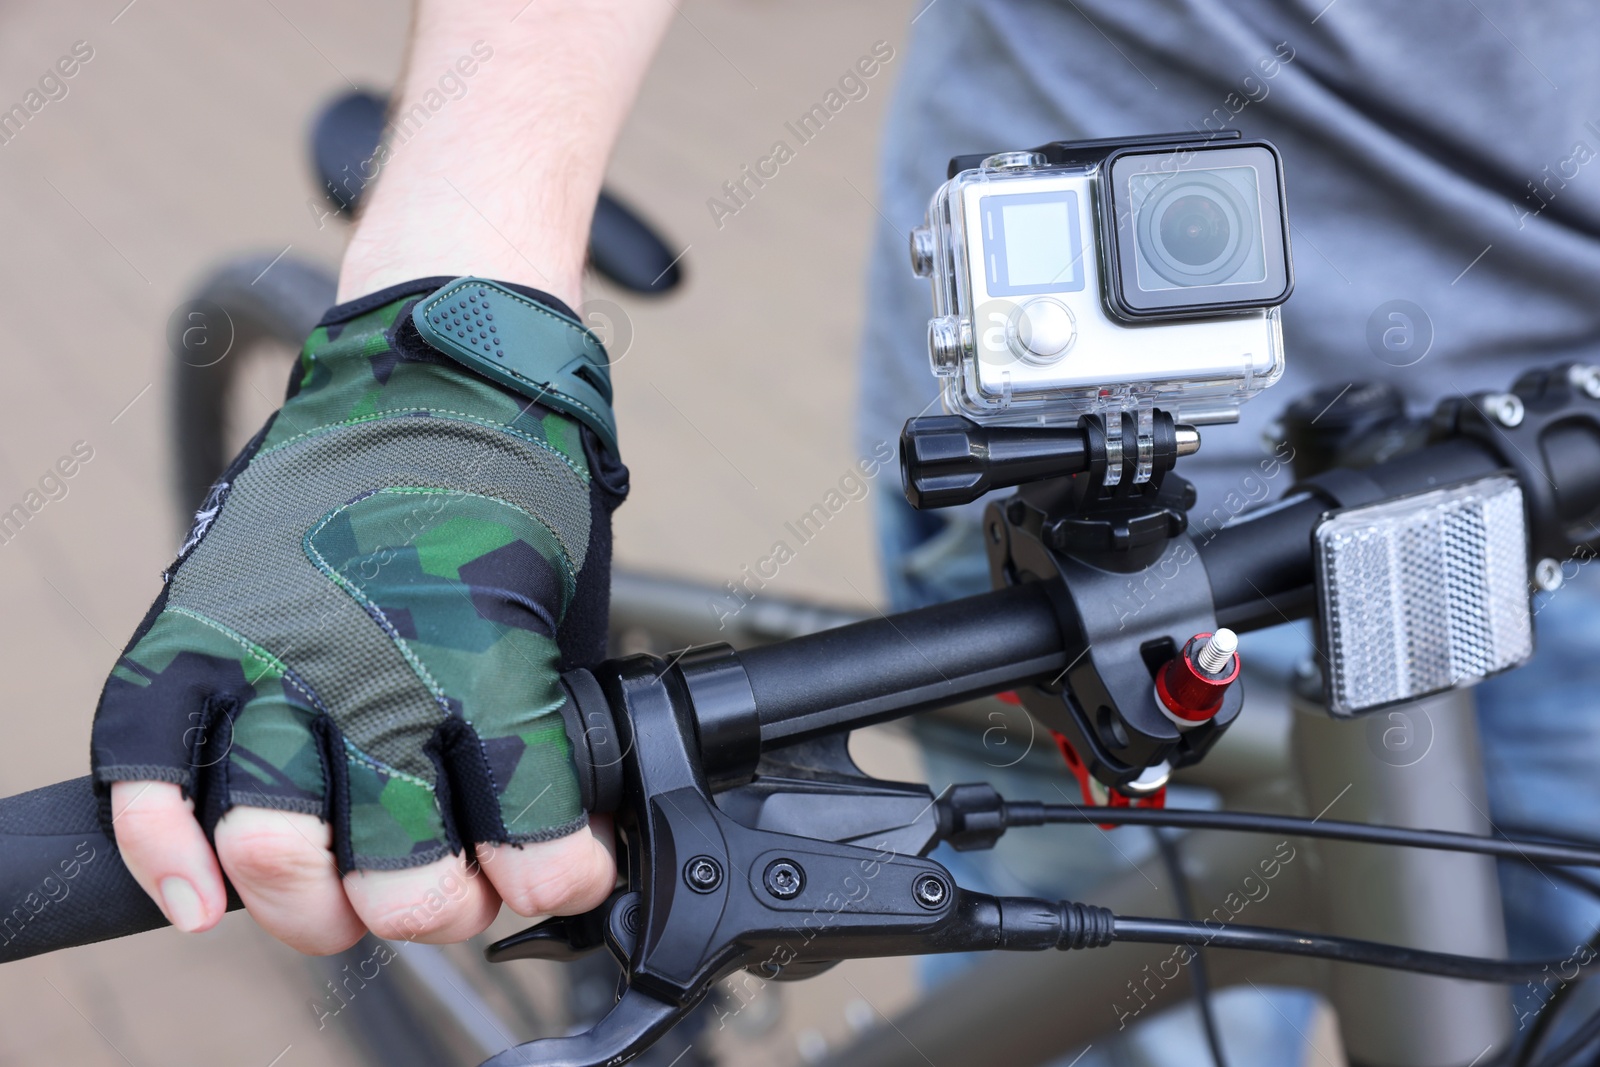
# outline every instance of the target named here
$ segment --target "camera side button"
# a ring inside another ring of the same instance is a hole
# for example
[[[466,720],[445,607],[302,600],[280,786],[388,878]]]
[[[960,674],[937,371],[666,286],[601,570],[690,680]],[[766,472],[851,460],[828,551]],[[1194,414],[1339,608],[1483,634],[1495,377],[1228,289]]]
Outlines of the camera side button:
[[[1073,314],[1061,301],[1048,297],[1036,297],[1018,305],[1007,319],[1007,338],[1009,346],[1017,356],[1031,363],[1050,363],[1062,357],[1075,341],[1076,326]]]
[[[935,373],[939,375],[953,374],[959,366],[965,351],[959,321],[953,316],[943,316],[930,319],[928,335],[930,357]]]
[[[935,245],[933,235],[929,227],[920,225],[912,230],[909,237],[909,247],[911,264],[914,275],[920,278],[932,277],[934,269]]]

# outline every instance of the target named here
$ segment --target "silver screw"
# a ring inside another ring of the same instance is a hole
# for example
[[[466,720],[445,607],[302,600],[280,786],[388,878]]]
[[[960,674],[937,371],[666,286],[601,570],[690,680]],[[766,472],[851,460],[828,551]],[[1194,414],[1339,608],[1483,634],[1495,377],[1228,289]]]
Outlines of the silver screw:
[[[1485,397],[1485,408],[1488,415],[1505,428],[1515,428],[1523,422],[1525,411],[1523,403],[1518,397],[1512,394],[1492,394]]]
[[[1591,398],[1600,399],[1600,368],[1592,365],[1574,365],[1569,372],[1570,380],[1574,386]]]
[[[1564,579],[1560,564],[1556,559],[1546,557],[1537,563],[1534,570],[1534,584],[1540,591],[1551,592],[1560,588],[1563,583]]]
[[[722,878],[721,866],[709,856],[696,856],[689,861],[684,870],[685,878],[690,887],[698,892],[708,893],[716,889]]]
[[[1238,647],[1237,635],[1229,628],[1219,628],[1197,651],[1195,662],[1197,667],[1204,673],[1213,675],[1221,673],[1230,663]]]
[[[785,900],[792,899],[800,893],[804,885],[804,875],[798,865],[789,860],[777,860],[768,865],[764,873],[764,883],[769,893],[778,898]]]
[[[932,910],[942,907],[950,893],[944,880],[934,874],[924,874],[915,881],[913,887],[913,894],[918,903],[925,908]]]

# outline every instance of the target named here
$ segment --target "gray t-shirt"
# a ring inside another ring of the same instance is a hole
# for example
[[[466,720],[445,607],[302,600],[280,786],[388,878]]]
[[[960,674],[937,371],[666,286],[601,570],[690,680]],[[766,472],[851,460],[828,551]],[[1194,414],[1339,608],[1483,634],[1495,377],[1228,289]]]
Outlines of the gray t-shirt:
[[[1032,146],[1052,140],[1233,127],[1276,143],[1285,161],[1297,286],[1284,311],[1287,370],[1280,383],[1245,406],[1240,425],[1207,428],[1202,452],[1179,469],[1199,484],[1205,507],[1236,486],[1262,453],[1262,429],[1296,397],[1331,381],[1382,380],[1394,384],[1421,410],[1450,393],[1506,388],[1523,368],[1568,360],[1600,360],[1600,7],[1588,0],[1145,0],[934,0],[918,15],[888,123],[880,173],[880,223],[871,268],[862,365],[862,440],[896,440],[904,419],[928,408],[937,391],[926,357],[927,283],[909,273],[905,234],[920,221],[952,155]],[[1426,313],[1407,347],[1403,328],[1375,346],[1368,341],[1396,324],[1385,305],[1407,300]]]

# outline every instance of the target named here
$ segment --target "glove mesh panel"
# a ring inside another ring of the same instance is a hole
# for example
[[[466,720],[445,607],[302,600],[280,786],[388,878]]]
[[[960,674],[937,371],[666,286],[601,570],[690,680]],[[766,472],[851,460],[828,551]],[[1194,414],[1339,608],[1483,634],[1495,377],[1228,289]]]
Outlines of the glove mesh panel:
[[[216,522],[173,577],[169,605],[194,610],[246,635],[289,665],[337,716],[347,741],[363,752],[400,772],[431,782],[436,773],[418,743],[446,713],[379,624],[313,565],[303,546],[304,535],[330,511],[370,492],[393,486],[420,486],[474,493],[501,499],[545,521],[564,550],[573,574],[582,567],[589,535],[588,493],[582,478],[561,456],[505,432],[462,421],[420,416],[375,420],[312,434],[256,456],[234,485]],[[398,531],[397,545],[451,516],[448,504],[441,510],[419,509],[417,528]]]

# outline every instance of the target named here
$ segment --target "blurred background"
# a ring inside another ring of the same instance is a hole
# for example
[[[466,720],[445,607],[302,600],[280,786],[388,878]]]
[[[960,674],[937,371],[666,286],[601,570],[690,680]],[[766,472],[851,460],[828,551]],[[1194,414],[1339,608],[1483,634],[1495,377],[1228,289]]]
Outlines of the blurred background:
[[[154,595],[181,536],[167,433],[174,395],[166,333],[191,287],[215,265],[246,252],[336,266],[348,228],[328,213],[308,162],[308,127],[325,102],[354,88],[388,90],[398,73],[407,7],[336,0],[262,0],[227,6],[184,0],[96,0],[68,5],[37,1],[0,5],[0,110],[21,102],[63,55],[77,55],[79,70],[19,128],[0,127],[0,285],[10,353],[0,426],[0,512],[22,503],[63,455],[93,455],[0,549],[0,653],[8,696],[0,744],[0,796],[85,773],[92,713],[104,675]],[[880,40],[901,50],[914,6],[904,0],[693,0],[682,4],[613,160],[607,187],[645,214],[684,255],[685,284],[655,301],[593,281],[589,295],[616,326],[618,407],[635,488],[616,525],[621,565],[723,585],[770,552],[784,525],[817,503],[856,463],[851,428],[855,351],[879,126],[897,71],[893,62],[744,208],[718,226],[706,204]],[[204,936],[160,932],[0,968],[0,1064],[235,1064],[288,1067],[351,1062],[350,1028],[315,967],[235,915]],[[784,1019],[769,1029],[759,1006],[739,1013],[727,1063],[799,1064],[911,999],[910,967],[889,961],[851,964],[785,991]],[[869,613],[880,598],[866,500],[847,505],[771,585],[774,589]],[[290,356],[287,350],[239,369],[230,433],[241,440],[279,403]],[[915,768],[907,745],[891,733],[874,741],[884,765]],[[891,467],[868,494],[899,490]],[[550,982],[527,964],[519,981]]]

